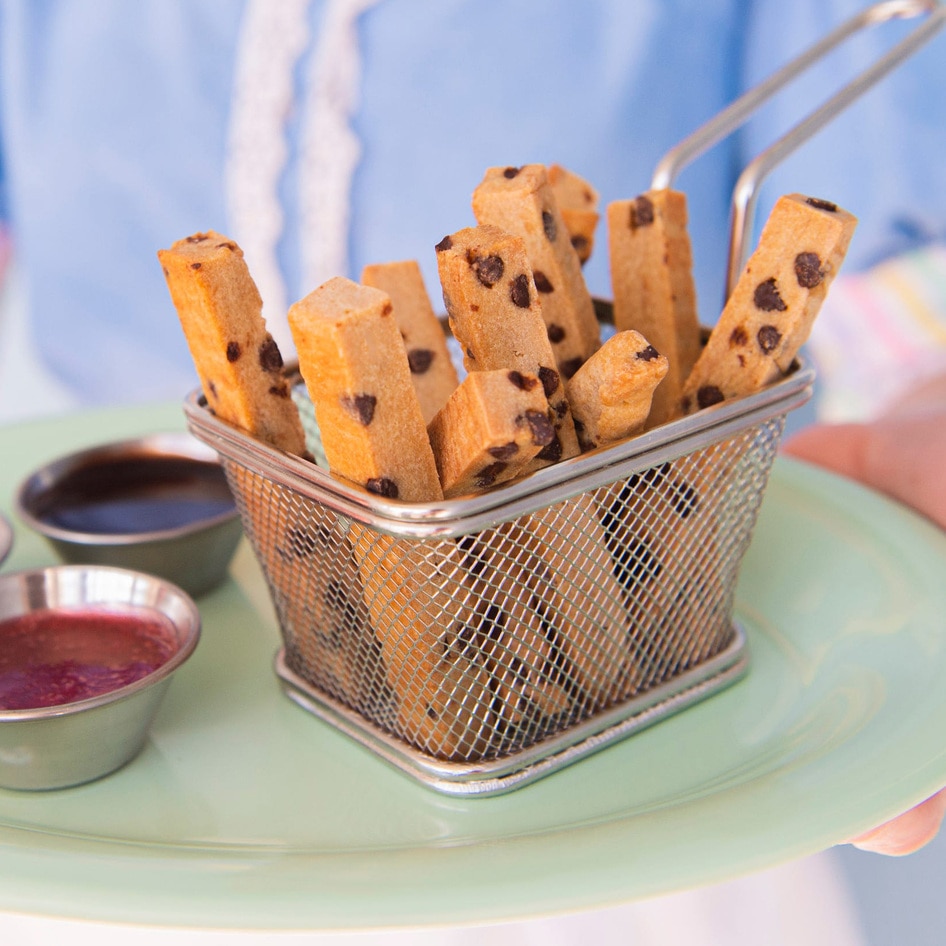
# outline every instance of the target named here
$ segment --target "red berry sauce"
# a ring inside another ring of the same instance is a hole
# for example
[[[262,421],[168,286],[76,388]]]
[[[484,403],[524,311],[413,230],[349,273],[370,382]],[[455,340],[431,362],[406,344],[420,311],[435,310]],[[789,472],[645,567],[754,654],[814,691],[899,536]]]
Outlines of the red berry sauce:
[[[54,706],[91,698],[126,686],[151,673],[167,662],[177,649],[174,626],[166,616],[150,609],[46,609],[0,621],[0,711]]]

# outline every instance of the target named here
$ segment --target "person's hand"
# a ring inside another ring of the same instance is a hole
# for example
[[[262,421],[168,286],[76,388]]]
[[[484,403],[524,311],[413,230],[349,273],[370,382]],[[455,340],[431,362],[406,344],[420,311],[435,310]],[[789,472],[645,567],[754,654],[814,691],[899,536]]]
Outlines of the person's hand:
[[[819,465],[871,487],[911,507],[946,530],[946,490],[943,485],[943,471],[946,467],[946,373],[916,388],[899,400],[878,420],[865,424],[815,425],[803,430],[787,441],[783,448],[785,453]],[[904,855],[916,851],[936,836],[946,814],[946,788],[931,798],[894,819],[849,841],[862,849],[890,855]]]

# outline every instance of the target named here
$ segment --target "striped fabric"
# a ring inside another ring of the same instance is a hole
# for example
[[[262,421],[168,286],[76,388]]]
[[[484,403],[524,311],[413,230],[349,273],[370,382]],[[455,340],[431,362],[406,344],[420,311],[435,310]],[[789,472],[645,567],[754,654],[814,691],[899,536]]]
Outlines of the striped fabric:
[[[821,419],[831,422],[867,420],[881,412],[886,404],[910,387],[946,369],[946,244],[933,244],[881,263],[867,271],[849,274],[840,273],[832,285],[806,348],[818,371],[818,412]]]

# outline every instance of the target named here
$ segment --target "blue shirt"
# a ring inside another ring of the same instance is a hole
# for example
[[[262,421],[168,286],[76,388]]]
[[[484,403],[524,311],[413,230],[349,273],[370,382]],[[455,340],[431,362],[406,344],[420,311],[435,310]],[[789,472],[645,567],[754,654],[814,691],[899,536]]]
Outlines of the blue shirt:
[[[660,156],[747,88],[865,4],[854,0],[675,0],[547,0],[543,4],[498,0],[378,0],[352,19],[358,68],[351,79],[350,173],[324,218],[303,212],[313,188],[313,104],[320,61],[339,52],[320,47],[335,14],[355,5],[337,0],[279,1],[280,15],[298,19],[275,39],[293,47],[278,64],[288,82],[272,145],[281,151],[268,205],[282,212],[273,244],[286,306],[315,288],[305,245],[318,241],[318,225],[341,227],[345,274],[357,279],[364,263],[413,258],[421,263],[435,304],[440,304],[433,247],[445,233],[473,224],[469,197],[487,166],[559,162],[593,182],[604,204],[646,190]],[[251,0],[138,0],[6,0],[0,8],[0,111],[7,208],[30,301],[31,321],[43,359],[87,404],[182,397],[197,381],[155,254],[181,236],[212,227],[239,240],[230,191],[235,115],[234,88],[246,79],[246,51],[263,33],[248,28]],[[833,200],[862,219],[845,267],[860,267],[915,245],[946,238],[946,130],[941,95],[946,66],[940,37],[781,166],[765,189],[759,215],[776,194],[797,189]],[[743,164],[915,22],[878,26],[782,95],[751,124],[688,167],[675,184],[687,193],[701,320],[713,323],[722,298],[730,191]],[[604,226],[586,276],[594,294],[609,296]],[[252,238],[253,213],[243,210],[240,226]]]

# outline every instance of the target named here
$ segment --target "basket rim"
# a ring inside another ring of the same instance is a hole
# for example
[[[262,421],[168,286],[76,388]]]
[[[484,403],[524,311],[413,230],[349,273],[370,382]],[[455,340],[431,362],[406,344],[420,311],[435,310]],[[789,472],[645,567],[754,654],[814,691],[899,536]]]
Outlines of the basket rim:
[[[406,502],[377,496],[306,459],[282,451],[217,418],[209,408],[200,387],[189,392],[182,405],[190,432],[221,456],[307,498],[321,503],[341,514],[391,535],[422,538],[460,536],[533,512],[712,445],[803,405],[811,398],[816,371],[800,356],[794,370],[783,378],[755,394],[720,403],[612,445],[600,447],[475,495],[429,503]],[[297,366],[287,365],[285,375],[292,386],[303,385]]]

